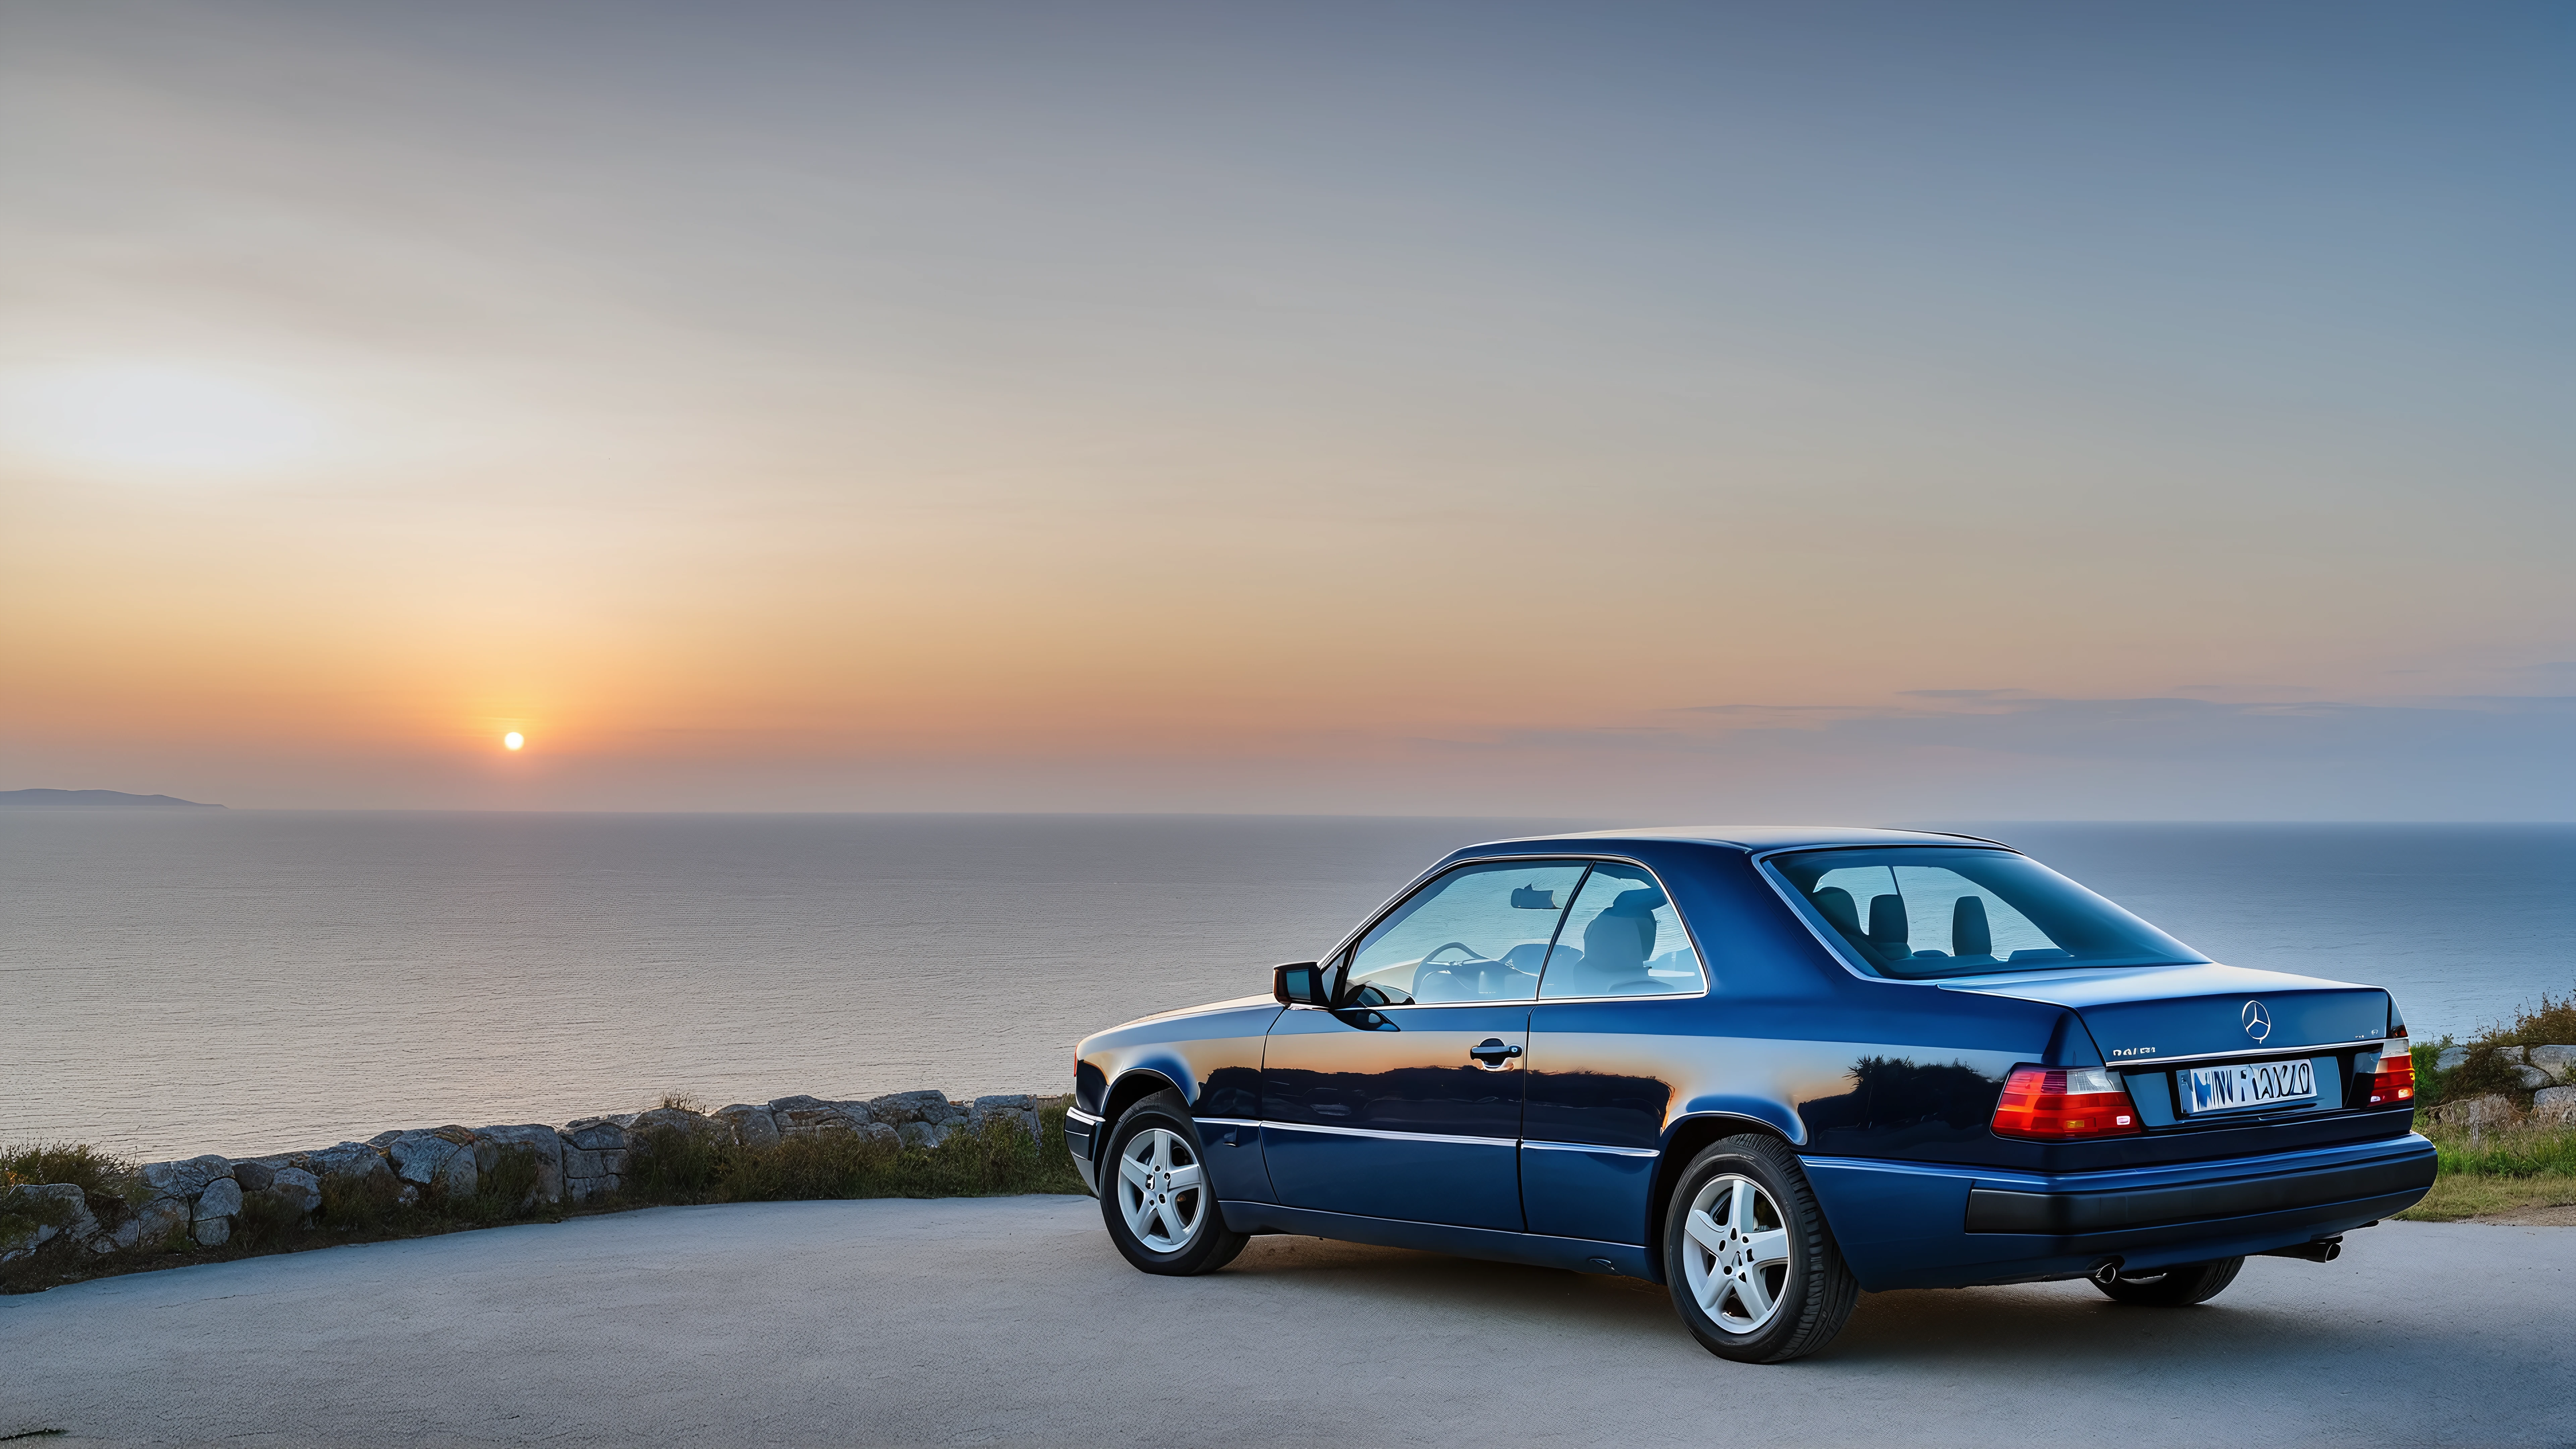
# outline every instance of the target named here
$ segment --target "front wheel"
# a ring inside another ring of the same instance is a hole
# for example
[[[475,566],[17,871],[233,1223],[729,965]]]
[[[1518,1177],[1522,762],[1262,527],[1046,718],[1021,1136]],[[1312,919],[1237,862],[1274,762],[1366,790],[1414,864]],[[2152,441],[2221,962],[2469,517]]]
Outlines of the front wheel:
[[[1695,1337],[1713,1354],[1739,1362],[1778,1363],[1802,1357],[1823,1347],[1841,1331],[1855,1304],[1858,1286],[1834,1245],[1819,1206],[1793,1153],[1773,1137],[1749,1134],[1723,1139],[1700,1152],[1687,1167],[1667,1209],[1664,1242],[1665,1273],[1677,1312]]]
[[[2225,1289],[2238,1275],[2246,1259],[2241,1256],[2201,1263],[2176,1266],[2153,1275],[2109,1281],[2093,1280],[2101,1291],[2118,1302],[2153,1306],[2183,1306],[2204,1302]]]
[[[1168,1090],[1139,1101],[1117,1120],[1103,1164],[1100,1198],[1105,1224],[1119,1251],[1139,1270],[1160,1275],[1185,1276],[1213,1272],[1241,1253],[1248,1236],[1228,1231],[1206,1169],[1204,1152],[1185,1102]]]

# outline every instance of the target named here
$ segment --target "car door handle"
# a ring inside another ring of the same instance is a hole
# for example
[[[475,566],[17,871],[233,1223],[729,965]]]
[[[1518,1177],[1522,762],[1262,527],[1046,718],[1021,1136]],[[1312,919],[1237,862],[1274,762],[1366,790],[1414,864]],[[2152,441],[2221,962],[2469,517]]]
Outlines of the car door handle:
[[[1500,1068],[1506,1061],[1523,1056],[1523,1048],[1515,1044],[1506,1044],[1498,1038],[1490,1038],[1468,1049],[1468,1055],[1482,1065],[1491,1068]]]

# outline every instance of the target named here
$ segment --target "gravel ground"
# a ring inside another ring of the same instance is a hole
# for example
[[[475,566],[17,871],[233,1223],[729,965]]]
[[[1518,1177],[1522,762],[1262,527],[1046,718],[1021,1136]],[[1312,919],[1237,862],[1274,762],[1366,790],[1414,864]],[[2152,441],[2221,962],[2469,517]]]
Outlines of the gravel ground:
[[[2257,1259],[2215,1303],[2184,1311],[2118,1307],[2082,1283],[1865,1296],[1847,1331],[1827,1352],[1796,1365],[1751,1368],[1710,1358],[1683,1333],[1660,1289],[1628,1281],[1293,1238],[1261,1239],[1225,1273],[1187,1281],[1138,1275],[1109,1248],[1089,1199],[1016,1199],[802,1203],[656,1210],[127,1276],[0,1300],[0,1435],[60,1428],[51,1444],[1233,1444],[2082,1444],[2106,1440],[2231,1444],[2576,1444],[2576,1230],[2400,1222],[2354,1234],[2335,1265]]]

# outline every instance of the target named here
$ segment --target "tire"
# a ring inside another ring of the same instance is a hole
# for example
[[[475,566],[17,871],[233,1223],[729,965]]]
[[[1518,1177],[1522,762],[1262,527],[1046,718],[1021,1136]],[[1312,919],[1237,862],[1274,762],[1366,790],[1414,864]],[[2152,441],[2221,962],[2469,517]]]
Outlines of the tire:
[[[1099,1199],[1109,1236],[1122,1254],[1139,1270],[1157,1275],[1187,1276],[1213,1272],[1240,1255],[1249,1237],[1226,1229],[1218,1199],[1205,1174],[1205,1152],[1185,1103],[1176,1092],[1164,1091],[1138,1101],[1118,1119],[1101,1162]]]
[[[2121,1278],[2109,1283],[2093,1280],[2098,1288],[2114,1301],[2129,1304],[2157,1306],[2184,1306],[2201,1303],[2217,1295],[2234,1281],[2246,1260],[2241,1256],[2196,1264],[2178,1265],[2148,1277]]]
[[[1858,1285],[1837,1251],[1817,1201],[1793,1153],[1775,1138],[1748,1133],[1716,1142],[1691,1159],[1667,1207],[1663,1241],[1666,1276],[1676,1311],[1697,1340],[1714,1355],[1738,1362],[1779,1364],[1823,1349],[1842,1330],[1856,1302]]]

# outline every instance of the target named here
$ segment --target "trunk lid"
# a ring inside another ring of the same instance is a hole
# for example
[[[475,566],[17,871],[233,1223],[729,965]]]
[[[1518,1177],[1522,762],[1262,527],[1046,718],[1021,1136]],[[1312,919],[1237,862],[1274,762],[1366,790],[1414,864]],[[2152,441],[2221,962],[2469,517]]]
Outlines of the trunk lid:
[[[2394,1012],[2385,990],[2317,978],[2214,964],[2197,965],[2057,971],[1943,981],[1942,989],[2011,997],[2065,1007],[2079,1015],[2108,1065],[2133,1066],[2177,1058],[2280,1053],[2303,1048],[2347,1048],[2386,1037]]]

